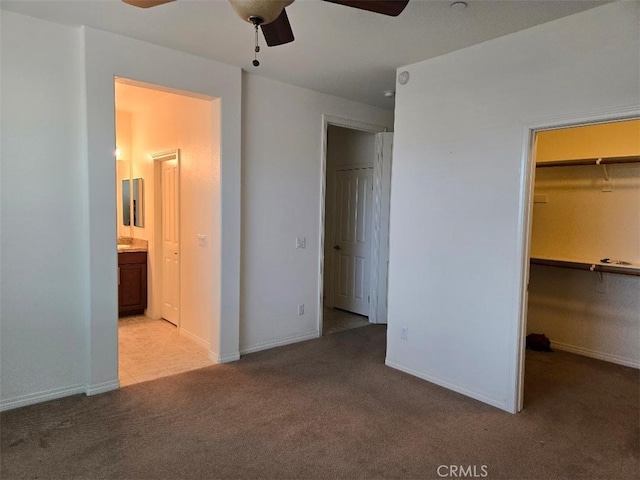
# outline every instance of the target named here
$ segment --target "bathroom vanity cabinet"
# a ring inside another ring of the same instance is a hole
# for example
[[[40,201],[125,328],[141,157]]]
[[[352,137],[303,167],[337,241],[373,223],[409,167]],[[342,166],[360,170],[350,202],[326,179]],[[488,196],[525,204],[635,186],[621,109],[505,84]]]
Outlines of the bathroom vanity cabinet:
[[[119,315],[143,314],[147,306],[147,252],[122,252],[118,254],[118,303]]]

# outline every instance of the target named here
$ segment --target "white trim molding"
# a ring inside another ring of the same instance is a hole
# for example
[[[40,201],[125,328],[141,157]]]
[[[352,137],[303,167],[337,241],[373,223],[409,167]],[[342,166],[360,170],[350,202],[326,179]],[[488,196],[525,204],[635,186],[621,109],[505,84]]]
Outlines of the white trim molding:
[[[88,385],[85,390],[86,395],[89,396],[95,395],[103,393],[110,391],[119,389],[120,387],[119,378],[111,381],[98,383],[99,384]]]
[[[320,205],[319,246],[318,257],[320,277],[318,282],[319,286],[318,296],[319,300],[317,316],[318,320],[318,332],[322,332],[323,316],[324,279],[325,271],[324,264],[326,260],[324,257],[325,240],[325,214],[327,199],[328,189],[327,178],[328,174],[327,163],[328,129],[329,125],[337,126],[349,129],[376,134],[389,131],[387,127],[334,116],[326,114],[322,114],[322,123],[321,174],[321,198]],[[381,180],[375,177],[381,174],[380,167],[376,168],[376,161],[374,158],[372,162],[374,169],[374,185]],[[372,290],[369,295],[373,298],[378,290]],[[374,202],[378,201],[374,196]],[[371,313],[371,303],[370,305],[370,315]]]
[[[19,396],[7,399],[0,402],[0,411],[8,410],[61,398],[72,395],[86,393],[87,389],[84,385],[72,385],[70,386],[48,390],[26,395]]]
[[[515,336],[518,340],[516,344],[509,347],[516,350],[516,364],[510,366],[511,373],[515,378],[515,386],[514,397],[507,400],[509,411],[518,412],[523,409],[524,397],[524,379],[525,371],[524,358],[526,329],[528,309],[529,266],[533,197],[533,190],[535,178],[535,164],[534,151],[536,134],[541,131],[573,127],[640,118],[640,104],[634,104],[598,111],[561,115],[525,120],[522,125],[522,150],[521,165],[519,221],[518,234],[520,241],[518,247],[519,257],[515,263],[520,262],[522,275],[519,284],[514,286],[519,297],[519,311],[520,321],[513,327],[517,329]],[[592,356],[586,353],[581,353],[576,350],[566,350],[585,355]],[[606,355],[610,358],[617,358],[623,361],[627,360],[614,356]],[[621,363],[615,360],[607,360],[616,363]],[[583,352],[595,352],[579,349]],[[605,360],[603,357],[593,357]],[[558,345],[559,350],[564,349]],[[566,348],[579,348],[568,346]]]
[[[216,364],[229,363],[236,361],[240,359],[240,354],[238,353],[229,354],[222,356],[216,352],[209,350],[208,357],[211,361],[215,362]]]
[[[571,345],[551,340],[551,348],[554,349],[584,356],[613,363],[633,368],[640,369],[640,361],[612,354],[601,352]]]
[[[314,332],[300,335],[296,335],[272,341],[262,342],[242,348],[241,347],[240,354],[243,355],[253,353],[260,351],[304,341],[315,339],[320,337],[319,330]]]
[[[180,157],[180,149],[171,150],[157,153],[152,153],[151,156],[154,161],[168,161],[175,160],[179,161]]]
[[[209,351],[210,349],[210,343],[183,328],[178,328],[179,335],[184,337]]]
[[[388,366],[445,388],[482,402],[503,410],[508,410],[507,403],[473,390],[465,386],[443,381],[426,373],[407,367],[386,359],[384,363]]]

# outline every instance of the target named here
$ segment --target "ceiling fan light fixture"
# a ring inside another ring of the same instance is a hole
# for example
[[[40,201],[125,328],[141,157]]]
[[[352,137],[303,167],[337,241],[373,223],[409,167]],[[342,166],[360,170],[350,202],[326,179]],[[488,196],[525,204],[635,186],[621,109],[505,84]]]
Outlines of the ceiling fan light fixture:
[[[254,25],[265,25],[270,23],[277,19],[285,7],[293,3],[293,0],[228,0],[237,15],[243,20]]]

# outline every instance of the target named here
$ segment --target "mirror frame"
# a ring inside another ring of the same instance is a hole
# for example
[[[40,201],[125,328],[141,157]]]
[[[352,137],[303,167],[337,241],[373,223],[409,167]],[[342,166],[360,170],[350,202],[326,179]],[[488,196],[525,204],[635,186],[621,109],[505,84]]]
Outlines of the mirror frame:
[[[144,197],[143,178],[132,178],[131,193],[132,214],[133,220],[133,225],[136,227],[144,227]]]
[[[127,226],[131,226],[131,192],[130,179],[122,179],[122,201],[123,221],[123,225]]]

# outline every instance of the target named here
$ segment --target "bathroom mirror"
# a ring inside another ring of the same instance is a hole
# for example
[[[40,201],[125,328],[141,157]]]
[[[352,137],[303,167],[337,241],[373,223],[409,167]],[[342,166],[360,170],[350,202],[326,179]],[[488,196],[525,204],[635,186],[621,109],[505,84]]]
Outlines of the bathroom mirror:
[[[133,222],[134,226],[139,227],[144,227],[144,203],[143,178],[136,178],[132,180],[132,196],[133,218]]]
[[[122,201],[123,223],[126,227],[131,225],[130,219],[131,205],[130,199],[131,195],[130,184],[130,180],[125,178],[122,182]]]
[[[137,227],[144,227],[144,203],[143,178],[136,178],[132,180],[126,179],[122,180],[122,201],[123,223],[126,227],[132,224]],[[131,217],[133,217],[133,222],[131,221]]]

